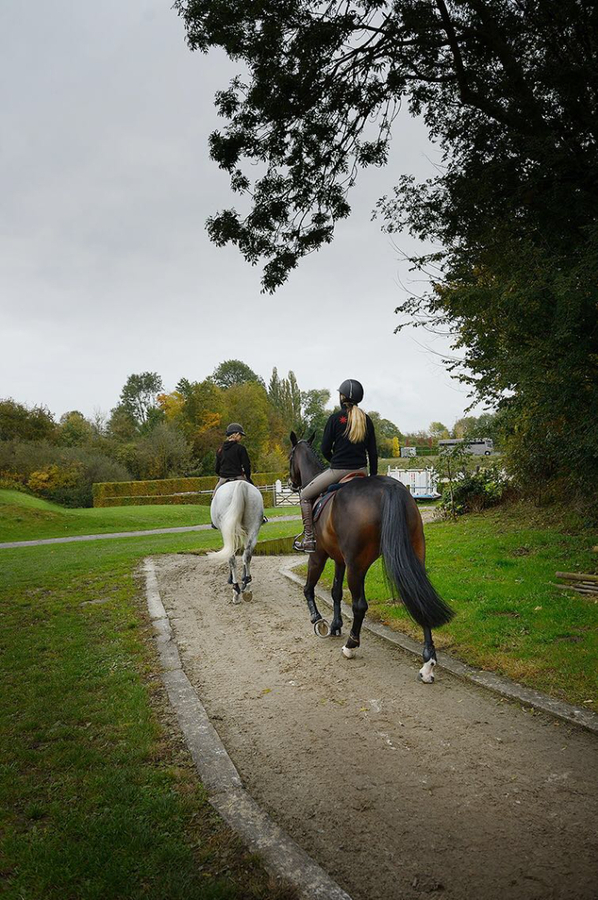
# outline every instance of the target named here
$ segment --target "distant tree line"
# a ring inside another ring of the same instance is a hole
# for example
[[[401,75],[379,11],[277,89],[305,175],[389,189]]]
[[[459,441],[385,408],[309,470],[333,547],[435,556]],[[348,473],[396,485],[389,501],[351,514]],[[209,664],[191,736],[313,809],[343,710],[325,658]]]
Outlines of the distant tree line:
[[[292,370],[283,377],[274,367],[268,384],[241,360],[223,361],[208,378],[196,382],[182,377],[173,390],[166,392],[160,374],[149,371],[128,376],[117,403],[107,416],[99,413],[89,419],[76,409],[66,413],[57,421],[44,405],[28,407],[12,399],[0,400],[0,486],[20,486],[46,498],[72,506],[91,505],[93,482],[147,479],[213,474],[215,453],[222,441],[227,423],[241,421],[247,434],[245,440],[255,471],[286,471],[290,430],[302,435],[316,434],[314,445],[318,447],[334,401],[326,388],[302,391]],[[431,423],[429,430],[403,434],[397,425],[373,410],[368,411],[377,432],[380,456],[390,458],[399,456],[401,445],[434,444],[443,436],[495,436],[492,415],[459,419],[450,431],[440,422]]]

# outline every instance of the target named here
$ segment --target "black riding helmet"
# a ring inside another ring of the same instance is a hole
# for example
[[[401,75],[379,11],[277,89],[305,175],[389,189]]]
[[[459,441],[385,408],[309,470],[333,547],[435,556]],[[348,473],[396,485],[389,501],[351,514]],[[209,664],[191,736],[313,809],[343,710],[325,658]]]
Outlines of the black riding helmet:
[[[230,436],[236,433],[246,436],[244,430],[241,424],[233,422],[228,425],[226,429],[226,436]]]
[[[354,379],[348,379],[343,381],[338,390],[340,394],[353,403],[359,403],[363,399],[364,393],[364,389],[360,382]]]

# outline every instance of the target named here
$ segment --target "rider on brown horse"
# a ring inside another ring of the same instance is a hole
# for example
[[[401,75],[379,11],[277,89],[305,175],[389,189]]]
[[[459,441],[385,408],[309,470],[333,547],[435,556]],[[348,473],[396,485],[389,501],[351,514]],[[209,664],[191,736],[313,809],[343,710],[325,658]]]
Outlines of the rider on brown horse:
[[[369,459],[370,475],[376,476],[378,466],[378,457],[375,433],[372,421],[358,406],[363,398],[364,392],[362,385],[354,379],[347,379],[339,386],[340,400],[340,409],[330,416],[325,427],[321,447],[323,455],[330,462],[330,467],[321,472],[300,491],[300,503],[304,530],[302,539],[297,538],[294,544],[294,549],[312,553],[317,549],[313,528],[313,501],[332,484],[337,483],[350,472],[358,472],[367,476],[367,464]]]

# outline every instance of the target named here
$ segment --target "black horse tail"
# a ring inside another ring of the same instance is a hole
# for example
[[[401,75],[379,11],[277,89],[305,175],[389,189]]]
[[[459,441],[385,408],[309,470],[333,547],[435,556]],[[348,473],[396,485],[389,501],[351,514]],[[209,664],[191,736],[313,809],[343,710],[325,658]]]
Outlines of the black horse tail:
[[[386,482],[384,486],[380,546],[386,580],[392,592],[398,592],[402,601],[412,618],[422,627],[436,628],[450,621],[454,614],[437,593],[428,578],[424,566],[415,554],[409,535],[408,492],[397,481],[393,484]]]

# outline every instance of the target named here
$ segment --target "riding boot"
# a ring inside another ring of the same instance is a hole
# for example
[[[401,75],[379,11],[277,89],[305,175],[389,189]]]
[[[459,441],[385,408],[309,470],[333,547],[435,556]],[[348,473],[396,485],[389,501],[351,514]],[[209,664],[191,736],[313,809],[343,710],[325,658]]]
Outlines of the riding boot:
[[[308,553],[312,553],[316,551],[316,542],[313,527],[313,510],[312,501],[301,499],[300,505],[303,522],[303,538],[296,538],[293,545],[293,549]]]

